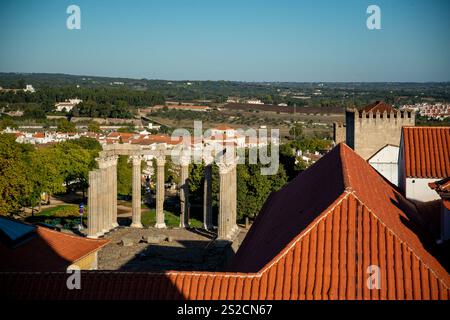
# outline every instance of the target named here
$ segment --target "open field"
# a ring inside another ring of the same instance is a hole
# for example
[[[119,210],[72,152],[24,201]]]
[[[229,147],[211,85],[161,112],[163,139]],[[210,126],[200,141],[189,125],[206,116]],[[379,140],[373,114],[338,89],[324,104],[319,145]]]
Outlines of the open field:
[[[157,112],[146,115],[150,120],[173,128],[193,128],[195,121],[202,121],[203,129],[209,128],[224,124],[234,128],[258,128],[265,125],[268,129],[279,129],[282,137],[287,136],[291,125],[295,122],[300,122],[304,123],[305,128],[304,132],[308,135],[318,134],[332,136],[332,122],[344,122],[344,114],[330,113],[331,114],[297,113],[294,114],[268,111],[234,110],[223,109],[219,111],[215,110],[210,112],[175,111]]]

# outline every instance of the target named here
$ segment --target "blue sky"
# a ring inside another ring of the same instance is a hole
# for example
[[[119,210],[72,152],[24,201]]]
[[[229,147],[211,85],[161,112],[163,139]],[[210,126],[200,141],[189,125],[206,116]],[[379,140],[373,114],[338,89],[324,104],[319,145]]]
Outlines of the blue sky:
[[[300,0],[294,1],[280,0],[103,0],[0,0],[0,72],[41,72],[157,79],[192,80],[293,81],[450,81],[450,0]],[[366,26],[367,6],[376,3],[381,9],[381,30],[368,30]],[[66,29],[67,8],[71,3],[81,7],[81,30]]]

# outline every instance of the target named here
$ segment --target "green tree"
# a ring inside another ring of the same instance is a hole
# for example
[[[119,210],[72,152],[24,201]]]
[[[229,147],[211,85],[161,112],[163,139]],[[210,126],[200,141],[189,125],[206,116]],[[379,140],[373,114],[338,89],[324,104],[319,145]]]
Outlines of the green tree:
[[[64,133],[71,132],[78,132],[74,123],[69,121],[65,119],[63,119],[58,122],[57,131],[60,132],[66,132]]]
[[[237,196],[237,208],[238,218],[248,217],[253,218],[258,214],[270,193],[279,190],[287,181],[287,176],[282,164],[280,164],[277,174],[273,175],[261,175],[261,164],[247,164],[245,165],[238,165],[237,170],[237,187],[238,191]]]
[[[13,129],[17,129],[18,127],[16,123],[10,118],[6,117],[2,117],[2,120],[0,120],[0,130],[3,130],[9,127],[9,128]]]
[[[296,123],[290,128],[289,133],[290,135],[294,137],[294,139],[299,140],[299,139],[303,139],[304,135],[303,129],[303,125],[298,123]]]
[[[57,159],[53,148],[38,148],[30,155],[27,163],[29,168],[34,168],[28,173],[28,178],[32,186],[31,192],[26,196],[24,205],[28,205],[33,208],[38,204],[40,212],[41,196],[44,192],[50,195],[66,191],[64,184],[64,178],[60,171],[60,159]]]
[[[25,89],[26,85],[26,84],[24,79],[19,79],[17,83],[17,89]]]
[[[27,169],[23,157],[21,146],[15,142],[15,136],[10,134],[0,134],[0,215],[7,215],[17,211],[21,208],[21,200],[31,192],[31,187],[28,182],[26,173]]]
[[[132,196],[132,164],[128,160],[128,156],[119,156],[117,168],[117,190],[119,195],[126,196]]]
[[[203,163],[201,164],[194,164],[194,163],[190,165],[189,172],[189,186],[190,200],[191,202],[202,203],[203,196],[204,171],[205,167]]]
[[[88,131],[90,132],[101,133],[102,131],[100,127],[100,124],[98,122],[94,121],[90,121],[87,126]]]

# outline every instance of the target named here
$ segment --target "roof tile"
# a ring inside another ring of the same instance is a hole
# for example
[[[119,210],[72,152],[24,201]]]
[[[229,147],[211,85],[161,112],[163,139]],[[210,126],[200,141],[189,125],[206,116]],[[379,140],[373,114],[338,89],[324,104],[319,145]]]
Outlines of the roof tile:
[[[450,127],[402,127],[403,156],[405,160],[405,171],[406,177],[425,178],[444,178],[450,176]]]

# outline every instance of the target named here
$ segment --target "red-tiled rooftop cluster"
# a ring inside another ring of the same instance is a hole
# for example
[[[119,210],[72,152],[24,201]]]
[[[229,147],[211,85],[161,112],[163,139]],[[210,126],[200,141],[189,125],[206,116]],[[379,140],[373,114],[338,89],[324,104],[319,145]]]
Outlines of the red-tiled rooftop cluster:
[[[340,144],[283,188],[269,197],[239,250],[228,272],[174,272],[152,273],[88,272],[82,273],[83,281],[82,290],[69,290],[65,288],[67,274],[0,274],[0,288],[12,288],[9,292],[13,297],[24,298],[146,299],[334,299],[449,299],[450,289],[450,275],[431,253],[432,240],[416,221],[417,209],[367,163],[346,145]],[[367,271],[370,265],[378,265],[380,272],[380,289],[369,289],[366,284],[369,275]]]

